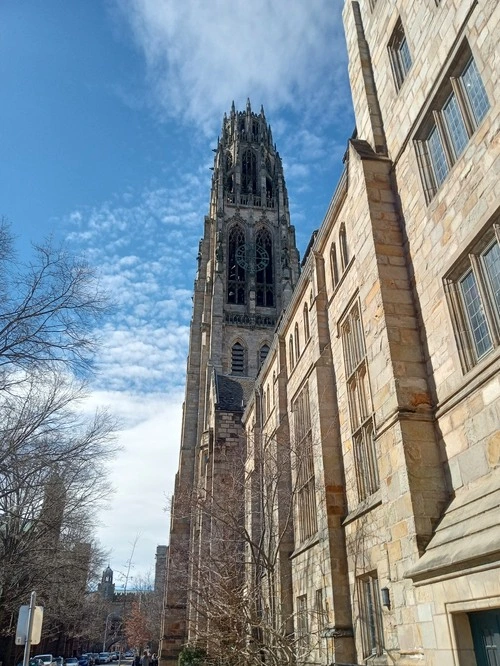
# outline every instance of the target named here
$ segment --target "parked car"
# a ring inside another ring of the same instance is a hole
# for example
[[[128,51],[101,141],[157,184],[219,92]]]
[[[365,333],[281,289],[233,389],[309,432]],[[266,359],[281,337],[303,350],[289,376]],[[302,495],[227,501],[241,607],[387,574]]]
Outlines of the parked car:
[[[65,666],[78,666],[79,662],[78,658],[74,657],[68,657],[65,662]]]
[[[110,653],[108,652],[102,652],[100,653],[99,654],[99,660],[100,664],[106,664],[111,662],[110,655]]]
[[[57,666],[64,666],[65,662],[64,658],[59,656],[54,658],[53,663],[54,664]]]
[[[99,666],[101,663],[100,659],[99,658],[99,653],[92,653],[93,658],[94,660],[94,664],[95,666]]]
[[[32,658],[35,660],[39,660],[42,662],[44,666],[52,666],[50,665],[54,663],[54,658],[52,654],[39,654],[41,655],[36,655]]]
[[[78,666],[90,666],[90,664],[88,656],[85,654],[80,656],[79,656],[77,660]]]
[[[133,658],[134,656],[134,652],[130,650],[129,650],[125,652],[124,657],[127,658]]]

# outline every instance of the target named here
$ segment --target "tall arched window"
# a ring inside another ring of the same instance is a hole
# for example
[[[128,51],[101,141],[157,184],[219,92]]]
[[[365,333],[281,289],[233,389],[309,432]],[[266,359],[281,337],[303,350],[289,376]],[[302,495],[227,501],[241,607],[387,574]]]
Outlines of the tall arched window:
[[[243,229],[239,226],[234,226],[229,233],[228,248],[228,267],[227,290],[227,302],[235,304],[245,304],[245,297],[246,291],[245,287],[246,279],[246,272],[243,266],[245,263],[245,239]]]
[[[330,249],[330,265],[332,277],[332,285],[334,289],[338,282],[339,278],[336,246],[333,242]]]
[[[341,262],[342,270],[344,271],[348,264],[348,255],[347,244],[345,224],[342,224],[339,234],[340,253],[341,257]]]
[[[266,307],[274,307],[273,254],[271,234],[265,229],[261,229],[257,232],[256,239],[255,255],[256,277],[256,305]]]
[[[289,353],[290,369],[291,371],[294,367],[295,363],[294,350],[294,344],[293,337],[294,336],[290,335],[289,340]]]
[[[296,323],[295,326],[294,330],[295,346],[295,355],[297,360],[299,359],[300,355],[300,339],[298,323]]]
[[[309,341],[310,335],[309,319],[308,310],[308,306],[307,302],[304,303],[303,312],[303,316],[304,334],[305,342]]]
[[[277,373],[273,372],[272,383],[272,404],[274,407],[275,401],[275,394],[276,386],[275,388],[276,378],[276,374]]]
[[[257,194],[257,162],[255,153],[250,150],[246,150],[243,154],[242,158],[241,175],[241,185],[243,194]]]
[[[266,411],[268,417],[270,413],[270,391],[269,386],[267,386],[266,391]]]
[[[233,346],[231,352],[231,370],[232,374],[244,375],[245,371],[245,349],[240,342],[236,342]]]

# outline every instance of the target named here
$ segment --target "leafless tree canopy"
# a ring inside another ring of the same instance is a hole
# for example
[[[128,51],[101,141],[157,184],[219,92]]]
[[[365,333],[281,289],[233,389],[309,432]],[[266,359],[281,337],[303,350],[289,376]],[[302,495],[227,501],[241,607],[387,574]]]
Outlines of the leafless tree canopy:
[[[12,618],[21,603],[27,603],[31,589],[37,590],[38,599],[51,610],[47,619],[56,627],[64,615],[75,631],[77,599],[82,600],[98,551],[92,544],[96,510],[109,495],[109,486],[106,480],[106,464],[116,449],[113,441],[114,421],[105,410],[85,414],[82,403],[97,343],[96,331],[108,305],[92,270],[87,264],[48,244],[35,247],[33,261],[25,266],[15,259],[9,228],[4,223],[0,227],[0,637],[12,634]]]
[[[0,388],[8,388],[16,379],[15,371],[32,371],[35,366],[39,369],[52,368],[55,362],[80,375],[89,370],[97,342],[96,333],[98,322],[109,306],[100,288],[94,270],[83,260],[74,258],[62,248],[55,248],[49,243],[34,247],[35,258],[28,264],[23,265],[16,261],[12,248],[12,241],[7,224],[2,223],[0,230]]]

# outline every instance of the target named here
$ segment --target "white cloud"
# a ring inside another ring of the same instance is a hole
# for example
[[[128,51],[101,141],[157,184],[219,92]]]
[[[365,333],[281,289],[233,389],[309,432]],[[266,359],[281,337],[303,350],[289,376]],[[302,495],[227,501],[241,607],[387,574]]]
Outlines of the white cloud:
[[[195,0],[117,0],[116,4],[131,27],[136,43],[145,55],[151,85],[166,115],[185,119],[207,127],[208,133],[213,132],[213,120],[220,117],[221,109],[227,109],[232,99],[242,107],[248,97],[272,111],[284,107],[307,114],[322,114],[350,98],[343,79],[346,60],[341,21],[341,3],[328,0],[254,0],[250,6],[246,0],[214,0],[210,2]],[[331,96],[331,89],[337,85],[337,96]]]
[[[120,575],[131,555],[133,542],[138,537],[133,559],[132,576],[143,575],[154,566],[154,555],[157,545],[168,543],[169,517],[165,509],[172,493],[180,440],[180,419],[182,398],[180,393],[164,394],[135,395],[129,392],[94,392],[89,401],[95,404],[107,403],[119,418],[125,419],[128,424],[119,434],[119,444],[124,448],[109,467],[109,479],[115,490],[108,509],[101,513],[101,522],[97,536],[110,552],[110,563],[116,573],[115,582],[120,583]]]
[[[99,207],[75,211],[67,217],[68,241],[75,249],[83,249],[100,274],[102,286],[107,290],[115,306],[100,330],[101,346],[96,359],[96,374],[85,410],[105,404],[122,425],[117,442],[123,448],[110,467],[110,484],[116,488],[108,509],[101,513],[102,526],[98,534],[104,547],[111,550],[110,564],[117,571],[123,568],[131,553],[132,543],[139,534],[134,560],[136,573],[144,573],[153,566],[156,545],[168,542],[169,519],[164,511],[172,486],[177,463],[180,438],[181,409],[192,304],[191,297],[198,242],[207,195],[206,186],[197,175],[179,173],[173,186],[147,187],[140,193],[130,193],[118,200],[105,202]]]

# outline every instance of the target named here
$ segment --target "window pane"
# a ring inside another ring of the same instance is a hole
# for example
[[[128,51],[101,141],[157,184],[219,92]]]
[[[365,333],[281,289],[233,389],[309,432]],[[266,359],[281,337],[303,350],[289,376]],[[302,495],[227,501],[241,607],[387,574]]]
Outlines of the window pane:
[[[437,186],[441,184],[445,178],[448,172],[448,167],[441,139],[436,126],[434,126],[427,140],[427,144]]]
[[[498,316],[500,316],[500,248],[499,244],[495,242],[493,246],[488,249],[483,255],[483,259],[487,274],[489,284]]]
[[[453,147],[456,158],[462,153],[468,141],[468,137],[464,121],[455,95],[452,94],[443,108],[443,114],[450,137]]]
[[[460,282],[460,286],[464,302],[468,322],[471,330],[472,338],[478,358],[482,356],[492,348],[492,343],[482,305],[480,296],[477,285],[476,278],[471,270]]]
[[[403,77],[407,74],[411,66],[411,58],[409,49],[407,41],[405,36],[403,36],[398,48],[399,52],[401,66]]]
[[[461,77],[465,90],[471,106],[476,124],[479,124],[485,115],[489,107],[488,99],[480,76],[475,62],[472,58],[464,71]]]

